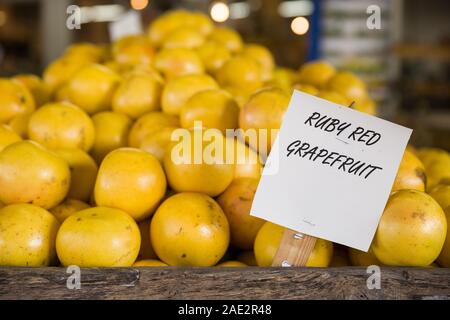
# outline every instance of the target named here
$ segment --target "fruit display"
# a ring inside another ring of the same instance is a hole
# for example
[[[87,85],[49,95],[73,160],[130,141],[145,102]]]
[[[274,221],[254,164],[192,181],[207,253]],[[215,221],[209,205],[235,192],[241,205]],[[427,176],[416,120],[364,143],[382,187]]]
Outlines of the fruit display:
[[[141,239],[139,229],[137,224],[130,215],[123,211],[118,209],[98,206],[79,211],[68,217],[61,225],[56,237],[56,250],[61,264],[64,266],[76,265],[82,267],[130,266],[135,262],[139,252]]]
[[[337,69],[325,61],[307,62],[297,70],[277,66],[271,52],[262,45],[244,42],[240,34],[230,28],[218,27],[203,13],[175,10],[161,15],[152,22],[145,34],[124,37],[107,46],[84,43],[73,44],[39,76],[24,74],[0,79],[0,266],[158,267],[174,266],[231,267],[271,266],[285,228],[249,215],[267,154],[273,145],[294,89],[373,115],[377,113],[376,105],[369,95],[365,83],[351,72]],[[319,238],[305,266],[310,267],[367,266],[373,264],[395,266],[427,267],[433,264],[440,267],[450,267],[450,239],[448,228],[450,217],[450,154],[444,150],[430,148],[414,149],[411,145],[404,153],[391,193],[369,252],[364,253]],[[257,140],[227,135],[228,130],[256,130]],[[209,160],[203,159],[211,141],[220,146],[209,154]],[[269,136],[258,135],[262,131],[269,132]],[[187,147],[180,148],[180,138]]]
[[[443,247],[447,231],[447,225],[446,218],[442,209],[438,203],[430,196],[418,190],[400,190],[392,195],[387,204],[372,244],[373,253],[381,262],[388,265],[407,266],[426,266],[431,264],[435,261]]]

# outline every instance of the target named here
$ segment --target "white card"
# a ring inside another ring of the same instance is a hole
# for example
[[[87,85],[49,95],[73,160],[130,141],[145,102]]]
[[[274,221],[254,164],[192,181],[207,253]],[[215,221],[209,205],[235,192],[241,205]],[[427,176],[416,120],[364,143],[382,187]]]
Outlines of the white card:
[[[142,24],[139,12],[133,10],[129,10],[129,11],[122,15],[118,20],[113,22],[109,24],[109,32],[111,41],[114,41],[125,36],[141,34],[143,32],[142,28]]]
[[[412,130],[376,117],[359,112],[295,90],[292,97],[276,142],[269,156],[252,205],[251,214],[277,224],[306,234],[352,247],[364,251],[368,250],[387,201],[401,160]],[[332,120],[323,123],[327,118],[334,119],[334,128],[331,124]]]

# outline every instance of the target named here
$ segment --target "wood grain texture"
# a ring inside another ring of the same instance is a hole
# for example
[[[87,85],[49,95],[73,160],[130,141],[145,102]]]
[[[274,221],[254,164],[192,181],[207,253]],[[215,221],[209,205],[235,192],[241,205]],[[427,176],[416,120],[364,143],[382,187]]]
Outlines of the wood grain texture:
[[[450,299],[450,269],[428,268],[424,269],[414,268],[381,268],[381,290],[368,290],[366,284],[368,276],[365,268],[350,267],[346,268],[226,268],[127,268],[101,269],[81,269],[81,290],[67,290],[66,282],[69,275],[64,268],[13,268],[0,268],[0,299]]]
[[[450,299],[450,269],[430,268],[381,268],[381,289],[367,290],[366,282],[369,275],[364,268],[351,267],[341,268],[179,268],[174,267],[81,269],[81,290],[67,290],[66,282],[69,275],[64,268],[29,268],[5,267],[0,269],[0,299]]]

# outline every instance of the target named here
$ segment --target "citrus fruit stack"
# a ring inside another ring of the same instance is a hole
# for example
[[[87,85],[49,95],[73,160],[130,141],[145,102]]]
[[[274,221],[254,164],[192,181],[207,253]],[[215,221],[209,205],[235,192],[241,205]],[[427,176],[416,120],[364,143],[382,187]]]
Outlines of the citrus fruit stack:
[[[352,73],[337,70],[324,61],[310,62],[295,70],[276,66],[272,53],[262,45],[244,43],[238,32],[228,28],[215,26],[207,16],[201,13],[178,10],[166,13],[152,22],[146,34],[125,37],[108,46],[84,43],[73,45],[47,67],[42,76],[20,75],[0,81],[0,265],[28,266],[77,265],[82,267],[145,266],[219,266],[224,267],[269,266],[279,245],[284,228],[251,216],[249,212],[261,173],[264,152],[269,152],[294,88],[360,111],[375,114],[376,106],[369,96],[365,84]],[[340,252],[340,265],[377,263],[395,265],[428,266],[436,260],[442,266],[450,266],[450,246],[446,222],[449,218],[450,156],[444,150],[426,149],[417,152],[410,147],[405,154],[370,252],[362,253],[351,250],[348,259]],[[306,266],[326,267],[334,263],[332,242],[319,239]],[[224,135],[228,128],[271,132],[263,141],[242,139]],[[222,147],[209,154],[212,161],[196,161],[195,145],[207,148],[211,138]],[[183,137],[189,151],[180,155],[178,138]],[[180,162],[193,154],[195,159]]]

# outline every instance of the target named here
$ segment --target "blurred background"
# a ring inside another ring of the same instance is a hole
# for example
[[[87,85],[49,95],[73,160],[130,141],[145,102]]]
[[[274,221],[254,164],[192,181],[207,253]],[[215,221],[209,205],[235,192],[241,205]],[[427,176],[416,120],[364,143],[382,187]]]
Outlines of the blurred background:
[[[206,12],[219,24],[233,27],[241,33],[245,41],[260,43],[268,47],[274,54],[278,65],[298,69],[304,62],[316,59],[325,59],[339,68],[355,72],[368,84],[371,95],[379,104],[380,116],[414,128],[413,143],[417,146],[435,146],[450,150],[450,2],[446,0],[255,0],[220,1],[194,0],[0,0],[0,76],[4,77],[20,73],[41,73],[48,63],[58,57],[70,43],[79,42],[110,43],[109,25],[131,9],[138,14],[144,28],[156,17],[163,12],[175,8],[184,8]],[[81,7],[81,29],[69,30],[66,26],[68,15],[67,9],[71,4]],[[369,14],[365,11],[370,5],[377,5],[381,10],[381,29],[368,29],[366,23]]]

